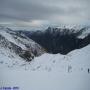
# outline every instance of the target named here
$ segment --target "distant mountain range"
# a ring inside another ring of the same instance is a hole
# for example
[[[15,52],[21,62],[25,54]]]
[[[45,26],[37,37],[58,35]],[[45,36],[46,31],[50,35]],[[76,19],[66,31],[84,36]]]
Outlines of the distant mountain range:
[[[17,31],[21,33],[22,33],[39,44],[49,53],[58,54],[56,53],[66,54],[73,50],[81,48],[89,44],[90,44],[90,27],[85,27],[78,29],[80,28],[68,28],[62,27],[64,28],[57,27],[53,28],[55,27],[49,27],[45,30],[40,31],[42,30],[33,31],[21,31],[23,30]]]

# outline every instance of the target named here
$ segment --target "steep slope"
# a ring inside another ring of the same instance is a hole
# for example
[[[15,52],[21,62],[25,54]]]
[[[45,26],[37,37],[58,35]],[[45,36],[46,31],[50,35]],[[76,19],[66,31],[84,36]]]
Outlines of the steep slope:
[[[29,71],[27,70],[32,71],[46,71],[50,72],[52,71],[56,72],[59,71],[57,72],[73,73],[82,72],[86,73],[90,73],[90,71],[88,72],[88,68],[90,70],[90,45],[89,45],[85,47],[84,48],[75,50],[71,52],[66,55],[58,54],[52,54],[46,53],[38,57],[36,57],[30,62],[26,62],[21,58],[14,54],[8,51],[5,51],[5,49],[0,49],[0,66],[1,66],[0,68],[5,65],[11,68],[16,67],[18,66],[19,68],[18,69],[26,70]],[[16,68],[15,69],[16,71]]]
[[[75,50],[71,52],[66,55],[56,54],[50,54],[46,53],[40,56],[41,57],[36,57],[31,63],[26,65],[25,67],[27,70],[40,71],[50,71],[48,72],[53,71],[66,72],[70,73],[71,72],[87,72],[88,74],[88,67],[90,70],[90,45],[89,45],[85,47],[84,48]]]
[[[79,30],[81,31],[78,32],[81,32],[77,37],[82,39],[88,36],[89,34],[90,36],[90,26],[86,27],[85,27]]]
[[[89,30],[90,28],[89,27],[79,28],[81,29],[69,28],[71,29],[67,28],[63,27],[65,28],[57,28],[47,27],[49,28],[44,31],[33,31],[35,32],[31,31],[20,31],[22,32],[30,38],[38,43],[45,48],[48,53],[52,53],[55,54],[59,53],[64,54],[64,55],[69,53],[71,51],[77,49],[82,48],[89,44],[90,42],[90,30]]]
[[[11,68],[17,68],[18,67],[19,68],[22,64],[26,62],[25,59],[21,58],[19,55],[8,49],[0,46],[0,69],[4,68],[8,68],[6,67]]]
[[[24,35],[22,33],[18,33],[14,31],[11,30],[11,29],[4,27],[0,27],[0,48],[2,49],[6,49],[4,50],[5,52],[8,51],[17,55],[17,56],[22,58],[28,61],[32,60],[35,56],[38,56],[44,53],[45,52],[43,48],[38,44],[36,43],[32,40],[28,38]]]

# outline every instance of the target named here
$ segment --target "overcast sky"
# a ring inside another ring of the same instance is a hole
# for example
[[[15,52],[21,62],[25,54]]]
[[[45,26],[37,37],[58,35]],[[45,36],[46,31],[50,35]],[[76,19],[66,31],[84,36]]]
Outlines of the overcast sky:
[[[8,24],[20,26],[30,26],[35,27],[49,25],[53,25],[68,24],[72,25],[73,24],[90,24],[90,0],[0,0],[0,24]]]

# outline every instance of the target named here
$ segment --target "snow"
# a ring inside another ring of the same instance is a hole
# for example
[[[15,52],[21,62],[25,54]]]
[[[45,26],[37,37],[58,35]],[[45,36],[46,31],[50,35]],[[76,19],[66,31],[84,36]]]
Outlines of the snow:
[[[0,32],[1,35],[11,42],[17,45],[18,47],[19,45],[22,49],[26,49],[25,45],[22,44],[18,42],[14,39],[12,35],[7,32],[7,29],[1,29]]]
[[[6,44],[6,46],[2,44],[7,42],[8,44],[13,43],[15,46],[20,47],[23,51],[29,50],[30,52],[34,54],[35,51],[37,52],[37,56],[41,55],[42,54],[45,53],[45,51],[44,48],[39,45],[39,44],[37,44],[36,42],[28,38],[28,37],[25,36],[24,34],[12,30],[10,29],[5,27],[0,27],[0,35],[1,35],[1,37],[3,37],[4,38],[4,41],[2,40],[4,42],[0,44],[0,47],[2,47],[5,46],[5,47],[7,46],[10,47]],[[1,38],[2,39],[2,38]],[[2,45],[2,46],[1,46]],[[12,46],[11,46],[12,47]],[[15,51],[15,50],[14,51]]]
[[[84,31],[83,31],[81,35],[80,35],[77,37],[83,39],[84,38],[88,35],[90,34],[90,27],[86,27]]]
[[[46,53],[40,56],[41,57],[36,57],[32,62],[28,63],[24,66],[26,70],[35,71],[46,71],[50,72],[51,71],[64,72],[68,72],[69,67],[70,68],[69,72],[75,72],[73,71],[78,72],[83,72],[81,71],[85,72],[83,71],[87,72],[87,69],[90,68],[90,45],[89,45],[85,47],[84,48],[75,50],[66,55],[56,54],[50,54]]]
[[[16,54],[8,49],[0,46],[0,88],[3,87],[19,87],[19,90],[90,90],[90,74],[88,71],[89,68],[90,70],[90,45],[87,46],[81,49],[77,49],[73,51],[72,51],[66,55],[58,54],[50,54],[46,53],[40,56],[35,58],[30,62],[26,62]],[[13,37],[13,36],[5,31],[6,30],[4,27],[4,30],[0,30],[0,34],[2,35],[7,39],[17,45],[20,45],[23,49],[24,47],[19,44],[18,40],[22,41],[20,43],[23,45],[27,43],[28,43],[29,39],[23,39],[19,37],[18,36],[16,41]],[[33,43],[32,46],[34,46],[35,45],[33,41],[29,41]]]
[[[25,60],[24,60],[14,53],[10,52],[9,50],[2,47],[2,49],[0,46],[0,69],[6,68],[4,69],[9,68],[13,68],[11,67],[15,68],[19,68],[24,62],[25,64]]]
[[[17,70],[19,71],[14,71],[2,72],[1,78],[2,77],[0,81],[1,81],[0,84],[2,86],[9,86],[14,87],[12,86],[17,86],[21,89],[19,90],[90,90],[90,84],[89,86],[90,80],[90,76],[89,74],[81,73],[70,73],[72,74],[57,72],[49,72],[51,73],[44,72],[40,72],[34,71],[36,72],[21,71]]]
[[[36,43],[32,40],[25,36],[25,35],[22,34],[20,35],[26,38],[19,37],[17,34],[16,36],[16,32],[12,31],[10,31],[6,28],[0,28],[0,34],[4,37],[9,41],[20,47],[24,50],[26,50],[28,48],[25,46],[26,44],[32,46],[30,47],[34,48],[36,44],[39,46],[37,47],[41,47]],[[14,33],[12,34],[9,33]]]
[[[90,90],[90,75],[87,70],[90,68],[90,45],[89,45],[85,47],[84,48],[75,50],[66,55],[56,54],[50,54],[46,53],[39,57],[37,57],[31,62],[22,63],[19,68],[15,68],[11,67],[12,68],[6,68],[4,67],[0,68],[0,73],[1,71],[0,78],[0,85],[3,86],[8,86],[12,87],[15,86],[19,87],[19,90]],[[0,58],[4,58],[2,57],[0,56]],[[6,59],[5,57],[4,59]],[[21,63],[20,61],[19,63]]]

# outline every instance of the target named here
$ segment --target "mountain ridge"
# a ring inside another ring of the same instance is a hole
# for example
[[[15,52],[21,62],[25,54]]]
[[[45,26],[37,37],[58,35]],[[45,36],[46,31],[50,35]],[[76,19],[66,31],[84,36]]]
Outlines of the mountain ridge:
[[[48,27],[48,29],[41,31],[37,30],[39,31],[19,31],[23,33],[30,38],[41,45],[44,49],[45,48],[48,53],[52,53],[55,54],[57,53],[66,54],[73,50],[84,47],[85,46],[89,44],[90,42],[90,28],[88,27],[84,27],[79,29],[71,28],[72,29],[67,28],[63,27],[65,28],[56,28]]]
[[[14,53],[20,57],[28,61],[32,60],[34,57],[39,56],[44,53],[45,53],[44,49],[38,44],[24,35],[24,34],[16,32],[10,29],[5,27],[3,29],[1,26],[0,31],[0,48],[4,48],[12,52],[13,53]]]

